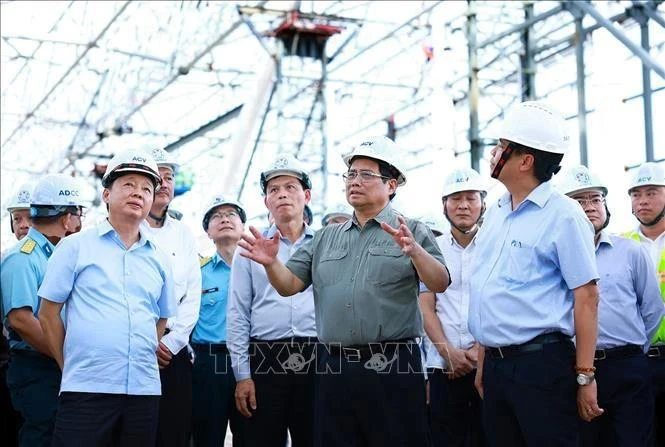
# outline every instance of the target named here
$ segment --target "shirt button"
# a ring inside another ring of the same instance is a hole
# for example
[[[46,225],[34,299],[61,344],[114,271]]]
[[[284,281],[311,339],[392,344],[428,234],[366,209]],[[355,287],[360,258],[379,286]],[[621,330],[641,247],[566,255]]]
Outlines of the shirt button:
[[[350,281],[354,281],[354,277],[352,277],[351,276]]]
[[[125,274],[126,276],[130,276],[130,272],[128,271],[126,271]]]
[[[351,308],[351,303],[347,303],[346,306],[347,308]]]

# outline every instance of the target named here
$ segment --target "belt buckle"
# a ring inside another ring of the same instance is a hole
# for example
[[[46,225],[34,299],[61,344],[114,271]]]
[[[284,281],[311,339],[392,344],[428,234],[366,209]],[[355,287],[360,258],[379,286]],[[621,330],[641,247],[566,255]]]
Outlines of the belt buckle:
[[[600,356],[594,356],[594,360],[602,360],[606,359],[606,351],[605,349],[601,349],[596,351],[596,354],[600,354]]]
[[[505,357],[501,347],[497,347],[496,349],[498,350],[499,356],[502,359],[506,358]]]
[[[659,346],[651,346],[647,352],[647,357],[649,358],[653,358],[660,357],[662,354]]]
[[[347,361],[360,361],[361,357],[361,354],[360,349],[356,348],[346,347],[342,347],[342,352],[344,356]]]

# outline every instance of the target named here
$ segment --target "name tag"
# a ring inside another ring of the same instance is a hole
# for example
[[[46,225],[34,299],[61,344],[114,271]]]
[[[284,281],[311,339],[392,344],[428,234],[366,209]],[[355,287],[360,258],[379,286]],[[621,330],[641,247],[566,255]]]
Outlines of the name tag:
[[[211,288],[202,290],[202,294],[213,293],[213,292],[217,292],[219,289],[218,287],[215,287]]]

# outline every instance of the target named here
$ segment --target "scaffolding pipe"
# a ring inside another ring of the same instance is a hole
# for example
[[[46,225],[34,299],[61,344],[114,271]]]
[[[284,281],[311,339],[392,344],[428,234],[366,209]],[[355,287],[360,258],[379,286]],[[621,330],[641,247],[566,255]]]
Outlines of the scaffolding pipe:
[[[653,133],[652,110],[652,102],[651,75],[649,68],[643,63],[642,67],[643,103],[644,123],[646,162],[654,161]],[[648,52],[650,48],[648,21],[646,14],[641,14],[637,20],[640,26],[641,45],[644,51]],[[646,8],[641,8],[641,11],[646,11]]]
[[[470,147],[471,167],[479,172],[480,151],[479,136],[479,128],[478,105],[479,96],[478,73],[478,64],[476,40],[477,32],[477,20],[475,8],[475,0],[467,0],[468,7],[467,22],[468,57],[469,107],[469,128],[468,135]]]
[[[585,70],[584,59],[584,45],[586,37],[583,25],[583,14],[578,12],[575,14],[576,42],[576,58],[577,80],[576,79],[577,93],[579,138],[580,163],[588,167],[587,131],[586,114]]]
[[[536,98],[535,87],[535,71],[536,69],[534,57],[534,45],[531,33],[531,28],[527,27],[522,30],[521,37],[523,48],[523,53],[520,58],[521,66],[521,95],[523,101],[532,100]],[[525,21],[527,22],[533,19],[534,13],[534,7],[533,3],[525,3],[524,8]]]

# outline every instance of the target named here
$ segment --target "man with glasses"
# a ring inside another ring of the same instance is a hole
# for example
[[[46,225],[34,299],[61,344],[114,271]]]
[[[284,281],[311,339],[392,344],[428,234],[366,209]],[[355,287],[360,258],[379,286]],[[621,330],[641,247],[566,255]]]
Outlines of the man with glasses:
[[[167,255],[156,248],[142,224],[152,206],[155,190],[161,182],[157,166],[149,154],[138,151],[124,151],[116,154],[110,161],[102,181],[102,198],[108,208],[108,218],[92,228],[62,240],[50,259],[44,279],[38,293],[41,298],[39,317],[51,353],[62,369],[62,380],[52,446],[98,446],[115,445],[144,447],[155,444],[161,388],[156,351],[168,318],[175,314],[176,302],[173,293],[173,276]],[[63,320],[61,310],[66,303],[67,309]]]
[[[160,188],[156,191],[154,201],[146,219],[148,225],[146,229],[159,249],[165,252],[172,264],[175,292],[178,305],[176,315],[168,320],[164,336],[160,340],[157,353],[159,365],[162,390],[159,413],[159,422],[156,445],[180,447],[187,446],[191,425],[192,391],[192,365],[187,346],[189,338],[198,318],[201,298],[201,275],[195,238],[191,230],[183,223],[170,215],[168,208],[174,198],[175,174],[179,166],[168,152],[160,148],[156,148],[151,153],[157,165],[162,182]]]
[[[10,250],[2,262],[1,273],[2,314],[3,322],[9,333],[10,361],[7,373],[7,382],[14,408],[21,413],[24,421],[19,433],[19,446],[50,446],[54,427],[61,372],[37,318],[40,305],[38,290],[43,281],[48,261],[60,240],[81,226],[80,218],[83,205],[81,189],[74,178],[61,174],[54,174],[43,177],[36,186],[30,202],[30,212],[33,224],[25,238]]]
[[[599,179],[584,166],[576,166],[566,172],[559,188],[562,192],[578,202],[594,226],[600,295],[598,314],[598,338],[595,356],[595,374],[591,375],[598,384],[598,403],[606,412],[592,421],[580,421],[580,446],[603,446],[611,444],[621,446],[648,446],[653,423],[653,400],[647,358],[644,354],[665,312],[656,278],[652,271],[651,261],[645,248],[631,240],[608,234],[605,229],[609,223],[610,215],[606,204],[607,188]]]
[[[293,447],[305,447],[313,445],[314,393],[315,378],[314,350],[317,341],[312,288],[302,288],[297,295],[285,299],[271,286],[262,265],[235,254],[232,264],[227,322],[227,340],[237,384],[235,395],[237,408],[246,419],[246,441],[249,446],[264,447],[284,447],[288,429]],[[275,241],[275,254],[284,263],[302,246],[312,239],[314,233],[303,219],[304,207],[311,199],[311,180],[303,166],[292,156],[278,155],[272,164],[260,174],[260,186],[265,196],[264,202],[275,222],[261,236]]]
[[[343,159],[349,169],[344,175],[347,200],[354,210],[352,219],[343,224],[325,226],[284,264],[282,257],[277,257],[279,241],[250,227],[252,235],[243,235],[240,254],[262,264],[270,282],[282,296],[291,296],[313,286],[318,338],[322,341],[317,358],[319,372],[316,405],[316,446],[359,445],[397,445],[422,446],[428,443],[424,380],[419,346],[414,339],[422,334],[422,319],[417,304],[419,281],[423,281],[429,290],[440,293],[448,286],[449,278],[443,259],[431,232],[424,224],[404,217],[392,209],[390,202],[399,186],[406,182],[405,172],[398,168],[398,155],[393,140],[381,137],[365,141]]]
[[[194,445],[203,447],[224,445],[227,426],[230,422],[234,446],[244,446],[243,422],[235,405],[235,381],[232,370],[231,359],[227,345],[227,308],[232,259],[244,227],[246,216],[244,209],[237,201],[216,195],[206,206],[203,213],[202,224],[204,230],[215,245],[216,250],[213,256],[200,259],[202,279],[202,293],[199,317],[191,337],[191,344],[195,354],[193,369],[193,395],[192,430]]]
[[[644,245],[649,253],[659,281],[661,297],[665,302],[665,218],[665,171],[662,163],[646,162],[636,169],[628,189],[631,201],[632,211],[639,223],[636,229],[623,235]],[[656,333],[651,340],[651,347],[648,352],[649,366],[651,373],[653,390],[655,402],[655,421],[665,420],[665,319],[663,319]],[[665,428],[663,424],[655,424],[654,439],[655,445],[665,445]]]

